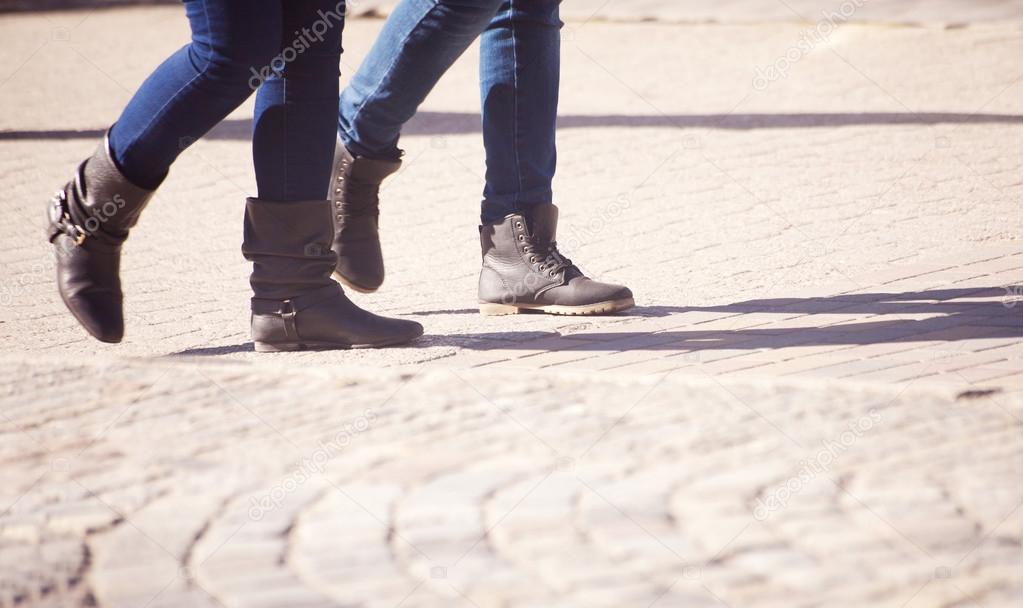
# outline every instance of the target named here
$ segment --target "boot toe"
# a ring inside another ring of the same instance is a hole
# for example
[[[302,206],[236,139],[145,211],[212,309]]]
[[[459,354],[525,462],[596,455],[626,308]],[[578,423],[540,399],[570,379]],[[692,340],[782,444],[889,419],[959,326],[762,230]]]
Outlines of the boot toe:
[[[617,285],[609,285],[609,288],[617,288],[613,291],[611,299],[618,300],[631,300],[634,298],[633,293],[628,287]]]
[[[368,272],[362,268],[356,268],[351,265],[339,263],[336,268],[333,277],[343,285],[356,291],[362,293],[372,293],[378,290],[382,285],[384,278],[383,273]]]
[[[118,343],[122,341],[124,333],[123,309],[121,301],[104,294],[75,295],[65,299],[68,308],[83,327],[96,339],[108,343]]]
[[[374,347],[400,345],[411,341],[423,335],[424,329],[420,323],[403,319],[380,317],[378,315],[372,331],[362,339],[360,346]]]
[[[601,304],[600,308],[594,310],[592,314],[600,314],[618,312],[628,309],[634,306],[634,300],[632,291],[627,287],[619,285],[595,282],[597,288],[590,295],[590,300],[586,305],[595,304]]]
[[[344,285],[362,293],[372,293],[379,289],[384,280],[385,274],[382,258],[379,248],[370,247],[358,248],[348,246],[334,248],[337,255],[334,277]]]
[[[420,337],[424,334],[424,327],[419,323],[414,321],[402,320],[404,325],[403,332],[403,342],[410,341]]]
[[[567,305],[573,305],[580,306],[603,302],[633,299],[633,295],[630,289],[624,286],[596,281],[583,277],[571,281],[566,285],[570,289],[565,290],[566,299],[563,303]]]

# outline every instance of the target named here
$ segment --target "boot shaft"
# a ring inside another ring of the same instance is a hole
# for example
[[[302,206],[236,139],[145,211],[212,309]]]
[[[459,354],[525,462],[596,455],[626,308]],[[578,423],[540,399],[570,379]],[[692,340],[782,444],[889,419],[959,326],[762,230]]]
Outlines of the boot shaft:
[[[380,160],[353,156],[338,139],[336,145],[332,172],[328,195],[334,202],[335,210],[338,215],[367,213],[374,216],[379,203],[379,187],[386,178],[399,170],[402,164],[402,160]],[[335,217],[339,222],[344,217]]]
[[[335,181],[338,174],[350,175],[361,182],[370,182],[380,183],[387,177],[400,169],[402,162],[400,157],[393,159],[373,159],[366,157],[353,155],[338,138],[335,143],[334,163],[335,167]]]
[[[494,302],[532,301],[537,295],[566,282],[565,268],[554,269],[548,254],[553,250],[556,236],[558,212],[557,207],[551,204],[533,206],[527,213],[509,215],[499,222],[480,226],[482,265],[479,287],[479,300]]]
[[[117,238],[125,238],[130,229],[135,226],[143,210],[151,199],[155,191],[137,186],[121,173],[110,152],[108,137],[104,138],[92,155],[80,164],[72,183],[71,214],[78,224],[91,234],[102,233]]]
[[[330,277],[336,262],[336,256],[331,249],[333,234],[330,203],[325,200],[280,202],[254,198],[246,200],[242,252],[245,258],[254,264],[250,280],[255,298],[279,299],[291,298],[330,284]]]

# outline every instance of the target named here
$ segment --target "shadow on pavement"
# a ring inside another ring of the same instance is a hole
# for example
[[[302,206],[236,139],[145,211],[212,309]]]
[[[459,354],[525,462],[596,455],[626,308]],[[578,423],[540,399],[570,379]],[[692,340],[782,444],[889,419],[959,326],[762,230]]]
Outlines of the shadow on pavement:
[[[915,292],[850,294],[827,297],[762,299],[708,307],[685,307],[663,306],[640,307],[613,316],[627,321],[697,312],[733,313],[712,319],[719,326],[713,329],[700,329],[700,323],[689,323],[684,330],[604,332],[583,331],[572,335],[580,341],[570,351],[675,351],[712,350],[718,348],[753,350],[822,345],[865,345],[890,343],[949,342],[985,338],[1023,338],[1023,286],[941,289]],[[537,340],[560,337],[561,333],[531,330],[425,336],[416,342],[395,348],[454,346],[468,350],[518,349],[543,351]],[[213,356],[253,351],[253,344],[249,342],[242,344],[188,349],[168,356]],[[730,318],[737,327],[747,322],[749,315],[759,313],[777,315],[777,319],[766,319],[759,325],[734,329],[727,328]],[[412,312],[421,316],[477,313],[476,308]],[[814,315],[821,315],[820,324],[805,325]],[[600,317],[571,317],[581,323]],[[884,318],[887,316],[915,316],[923,318]],[[798,321],[796,325],[787,325],[785,321]],[[988,298],[980,301],[966,298]]]
[[[186,356],[213,356],[226,355],[247,352],[254,352],[254,344],[250,342],[240,344],[206,347],[193,348],[165,355],[169,357]]]
[[[464,309],[450,309],[427,311],[419,311],[408,313],[413,316],[429,316],[463,314],[479,314],[479,308],[466,308]]]
[[[667,330],[652,332],[580,332],[574,335],[581,342],[571,350],[615,351],[648,350],[764,349],[821,345],[862,345],[905,342],[953,342],[972,339],[1023,337],[1023,286],[950,289],[897,293],[864,293],[815,298],[785,298],[752,300],[719,306],[701,307],[652,306],[633,309],[626,316],[645,318],[697,312],[730,313],[735,315],[715,317],[717,328],[700,330],[700,323],[688,324],[685,330]],[[517,331],[448,336],[452,344],[474,350],[503,349],[537,349],[530,339],[522,339]],[[759,325],[734,329],[727,328],[730,318],[737,327],[748,323],[749,315],[759,313],[778,315],[776,320],[766,319]],[[819,324],[805,325],[814,315],[822,315]],[[542,337],[556,337],[561,334],[551,332]]]
[[[781,128],[805,128],[884,125],[991,124],[1023,124],[1023,115],[946,113],[822,113],[762,114],[623,115],[565,115],[558,118],[558,129],[611,127],[658,128],[668,127],[737,130],[747,130]],[[481,132],[480,114],[474,113],[443,112],[424,111],[416,115],[403,130],[404,135],[455,135]],[[95,129],[18,130],[0,131],[0,140],[34,140],[98,139],[103,136],[106,128]],[[203,138],[215,140],[247,140],[251,139],[252,119],[232,119],[223,121]]]

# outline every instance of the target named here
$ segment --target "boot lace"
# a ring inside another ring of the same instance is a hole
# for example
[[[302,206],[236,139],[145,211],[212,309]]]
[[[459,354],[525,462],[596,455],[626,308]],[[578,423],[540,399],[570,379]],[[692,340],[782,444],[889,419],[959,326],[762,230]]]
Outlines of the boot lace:
[[[537,270],[542,273],[547,272],[550,276],[554,276],[563,271],[567,271],[578,270],[570,259],[561,254],[555,241],[547,243],[530,242],[523,248],[524,252],[530,256],[530,261],[536,265],[538,262]]]

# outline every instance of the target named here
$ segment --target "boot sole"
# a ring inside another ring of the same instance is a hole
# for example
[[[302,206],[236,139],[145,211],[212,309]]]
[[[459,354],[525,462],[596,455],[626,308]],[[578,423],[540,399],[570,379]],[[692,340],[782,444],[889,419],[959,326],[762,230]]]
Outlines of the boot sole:
[[[332,274],[332,278],[344,286],[360,293],[369,294],[376,292],[379,288],[367,288],[354,283],[336,271]]]
[[[296,342],[294,343],[270,343],[255,341],[254,346],[255,352],[286,352],[316,350],[347,350],[352,348],[352,345],[345,343]]]
[[[624,299],[612,300],[580,306],[542,305],[527,304],[513,305],[481,302],[479,306],[480,313],[485,316],[497,316],[528,313],[540,313],[558,315],[603,315],[622,311],[633,307],[635,303],[633,297]]]
[[[254,341],[254,351],[259,352],[284,352],[307,351],[341,350],[378,348],[398,345],[410,342],[422,336],[422,333],[407,337],[402,337],[376,343],[366,344],[358,344],[323,342],[295,342],[273,343]]]

